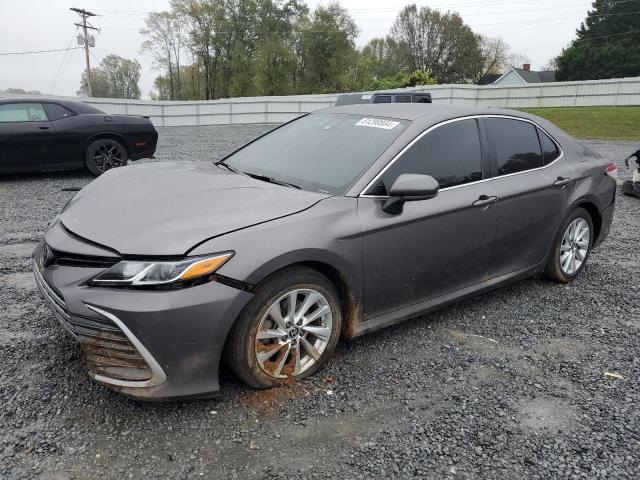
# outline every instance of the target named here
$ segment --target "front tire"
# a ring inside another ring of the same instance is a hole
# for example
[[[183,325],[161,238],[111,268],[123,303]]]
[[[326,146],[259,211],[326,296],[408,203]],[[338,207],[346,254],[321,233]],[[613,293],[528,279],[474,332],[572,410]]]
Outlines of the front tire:
[[[303,267],[292,267],[277,273],[258,287],[254,297],[240,315],[231,331],[225,351],[226,361],[238,378],[250,387],[261,389],[278,386],[289,380],[301,380],[311,375],[323,367],[333,354],[341,332],[342,318],[339,297],[334,287],[328,279],[314,270]]]
[[[584,209],[578,206],[563,223],[554,241],[553,247],[544,272],[548,278],[563,283],[567,283],[571,281],[583,270],[593,245],[594,233],[593,221],[589,213]]]
[[[127,165],[128,157],[126,149],[120,142],[112,139],[98,139],[91,143],[87,149],[85,156],[85,162],[88,169],[91,174],[96,177],[110,169]]]

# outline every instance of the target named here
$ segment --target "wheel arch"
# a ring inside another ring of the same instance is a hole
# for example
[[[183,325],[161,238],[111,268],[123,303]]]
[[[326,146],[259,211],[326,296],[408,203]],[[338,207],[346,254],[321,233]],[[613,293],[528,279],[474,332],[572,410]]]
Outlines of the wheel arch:
[[[124,148],[126,152],[128,160],[131,160],[131,152],[128,144],[125,138],[120,134],[113,132],[100,132],[90,135],[85,141],[83,151],[85,155],[89,147],[94,141],[102,139],[111,139],[119,142]]]
[[[302,258],[289,258],[287,262],[283,258],[273,260],[260,269],[259,281],[254,283],[256,289],[268,279],[279,272],[293,267],[300,266],[314,270],[327,278],[337,290],[342,310],[343,318],[342,335],[349,337],[354,337],[355,325],[361,320],[361,291],[353,277],[345,273],[345,269],[340,267],[339,263],[326,258],[319,258],[313,254]]]
[[[354,336],[355,326],[358,322],[360,318],[360,302],[356,300],[355,294],[351,284],[343,274],[338,269],[327,263],[316,261],[305,261],[298,264],[317,271],[329,279],[338,292],[342,308],[343,318],[342,335],[349,337]]]
[[[588,199],[581,199],[574,204],[574,208],[570,211],[572,211],[576,208],[583,208],[588,212],[591,217],[594,228],[594,233],[593,237],[592,244],[596,244],[598,240],[601,231],[602,225],[602,216],[596,204]]]

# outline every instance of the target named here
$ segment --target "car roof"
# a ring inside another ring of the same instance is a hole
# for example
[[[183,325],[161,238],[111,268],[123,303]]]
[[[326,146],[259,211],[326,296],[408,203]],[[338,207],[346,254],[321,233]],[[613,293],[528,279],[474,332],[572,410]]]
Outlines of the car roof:
[[[37,96],[31,97],[10,97],[0,98],[0,105],[10,103],[55,103],[66,107],[78,113],[84,114],[91,113],[104,113],[99,110],[81,101],[75,101],[53,97]]]
[[[466,116],[481,115],[503,115],[527,119],[537,123],[546,122],[542,119],[534,115],[519,111],[488,107],[475,107],[420,103],[387,103],[383,104],[359,104],[347,105],[318,110],[312,113],[326,113],[349,114],[367,116],[399,119],[426,125]]]

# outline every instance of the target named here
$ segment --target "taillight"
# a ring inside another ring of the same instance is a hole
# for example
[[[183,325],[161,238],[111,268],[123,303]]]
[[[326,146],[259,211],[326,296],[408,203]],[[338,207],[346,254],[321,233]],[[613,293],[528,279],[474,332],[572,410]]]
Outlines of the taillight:
[[[617,180],[618,169],[616,165],[614,164],[610,164],[606,166],[605,170],[605,174],[609,176],[615,180]]]

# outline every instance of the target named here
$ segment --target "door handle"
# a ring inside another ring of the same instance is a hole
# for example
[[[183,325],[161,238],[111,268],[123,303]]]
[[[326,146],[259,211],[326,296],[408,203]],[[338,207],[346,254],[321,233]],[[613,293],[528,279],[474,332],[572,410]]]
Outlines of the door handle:
[[[42,130],[47,130],[51,128],[48,126],[39,126],[38,128]]]
[[[568,178],[558,177],[556,181],[553,184],[553,186],[558,187],[562,187],[570,183],[572,179]]]
[[[482,207],[487,206],[496,202],[497,202],[498,198],[497,196],[492,196],[482,195],[474,202],[473,202],[472,206],[477,207]]]

